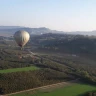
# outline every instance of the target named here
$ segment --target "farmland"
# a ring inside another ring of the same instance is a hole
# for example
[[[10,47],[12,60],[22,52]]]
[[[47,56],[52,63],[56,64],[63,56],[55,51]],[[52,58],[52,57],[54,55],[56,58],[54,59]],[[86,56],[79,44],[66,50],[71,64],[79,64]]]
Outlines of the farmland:
[[[19,72],[22,71],[20,72],[25,71],[30,71],[39,69],[39,68],[35,66],[31,66],[29,67],[17,68],[8,69],[0,70],[0,73],[8,73],[15,72]]]
[[[95,39],[90,40],[92,39],[86,37],[82,37],[82,38],[78,36],[76,37],[72,36],[71,40],[69,37],[71,36],[65,38],[58,35],[49,35],[51,34],[45,36],[32,37],[26,47],[21,52],[20,48],[15,45],[12,40],[8,41],[1,42],[2,46],[0,50],[0,95],[4,95],[12,93],[19,92],[26,90],[32,89],[44,86],[55,84],[62,82],[70,82],[71,80],[75,80],[79,78],[80,82],[70,85],[52,89],[52,88],[42,90],[38,90],[22,93],[16,95],[18,96],[32,96],[30,95],[37,96],[59,96],[63,94],[63,95],[68,96],[78,96],[83,94],[86,92],[92,91],[96,89],[96,64],[95,43]],[[78,45],[79,43],[79,49],[78,47],[76,51],[74,46],[77,44]],[[54,37],[54,41],[52,38],[50,40],[50,37]],[[95,50],[90,50],[90,49],[94,49]],[[82,46],[82,42],[84,43]],[[79,83],[84,82],[81,84]],[[73,49],[75,50],[71,50],[71,49]],[[89,47],[91,46],[92,48]]]
[[[81,84],[83,83],[79,84],[74,84],[67,86],[63,86],[65,87],[55,89],[51,91],[48,89],[47,88],[45,92],[45,89],[39,90],[29,91],[17,94],[11,95],[8,96],[84,96],[82,95],[89,91],[96,90],[96,87],[94,86],[89,85],[85,84]]]

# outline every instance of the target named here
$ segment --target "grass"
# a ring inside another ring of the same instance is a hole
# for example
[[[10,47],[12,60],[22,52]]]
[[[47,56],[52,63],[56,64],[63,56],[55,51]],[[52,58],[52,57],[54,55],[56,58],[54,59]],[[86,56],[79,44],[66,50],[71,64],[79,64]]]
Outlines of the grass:
[[[96,90],[96,86],[94,86],[83,84],[75,84],[65,87],[53,90],[54,91],[50,91],[42,92],[44,91],[41,92],[40,90],[34,91],[30,91],[16,94],[12,95],[9,96],[84,96],[81,94],[84,94],[86,92]]]
[[[39,68],[35,66],[31,66],[29,67],[17,68],[8,69],[0,70],[0,73],[7,73],[16,72],[20,71],[18,72],[23,71],[35,70],[39,69]]]

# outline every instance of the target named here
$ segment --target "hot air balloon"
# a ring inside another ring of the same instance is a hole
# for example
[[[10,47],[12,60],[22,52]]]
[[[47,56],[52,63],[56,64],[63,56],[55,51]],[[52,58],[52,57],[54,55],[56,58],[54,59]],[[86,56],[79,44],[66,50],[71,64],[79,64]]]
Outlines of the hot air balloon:
[[[20,31],[15,32],[14,37],[14,38],[17,43],[21,48],[21,50],[23,46],[29,41],[30,37],[29,33],[25,31],[20,30]]]

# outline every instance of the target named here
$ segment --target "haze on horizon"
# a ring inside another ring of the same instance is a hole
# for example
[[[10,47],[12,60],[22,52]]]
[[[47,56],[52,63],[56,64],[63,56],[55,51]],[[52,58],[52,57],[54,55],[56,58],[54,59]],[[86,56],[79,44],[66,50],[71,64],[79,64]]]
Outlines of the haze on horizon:
[[[69,31],[89,31],[96,30],[96,0],[0,0],[0,25],[7,26],[20,26],[33,27],[31,28],[38,27],[45,27],[56,30]]]

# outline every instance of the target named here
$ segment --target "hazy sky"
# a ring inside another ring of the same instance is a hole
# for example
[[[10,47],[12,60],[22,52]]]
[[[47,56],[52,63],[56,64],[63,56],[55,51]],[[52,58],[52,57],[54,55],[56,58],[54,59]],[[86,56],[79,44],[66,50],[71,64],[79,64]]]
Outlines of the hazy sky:
[[[12,25],[20,26],[35,27],[46,27],[52,29],[67,31],[78,31],[85,30],[83,31],[92,30],[96,30],[96,0],[0,0],[0,25],[11,26],[9,25],[14,26]]]

